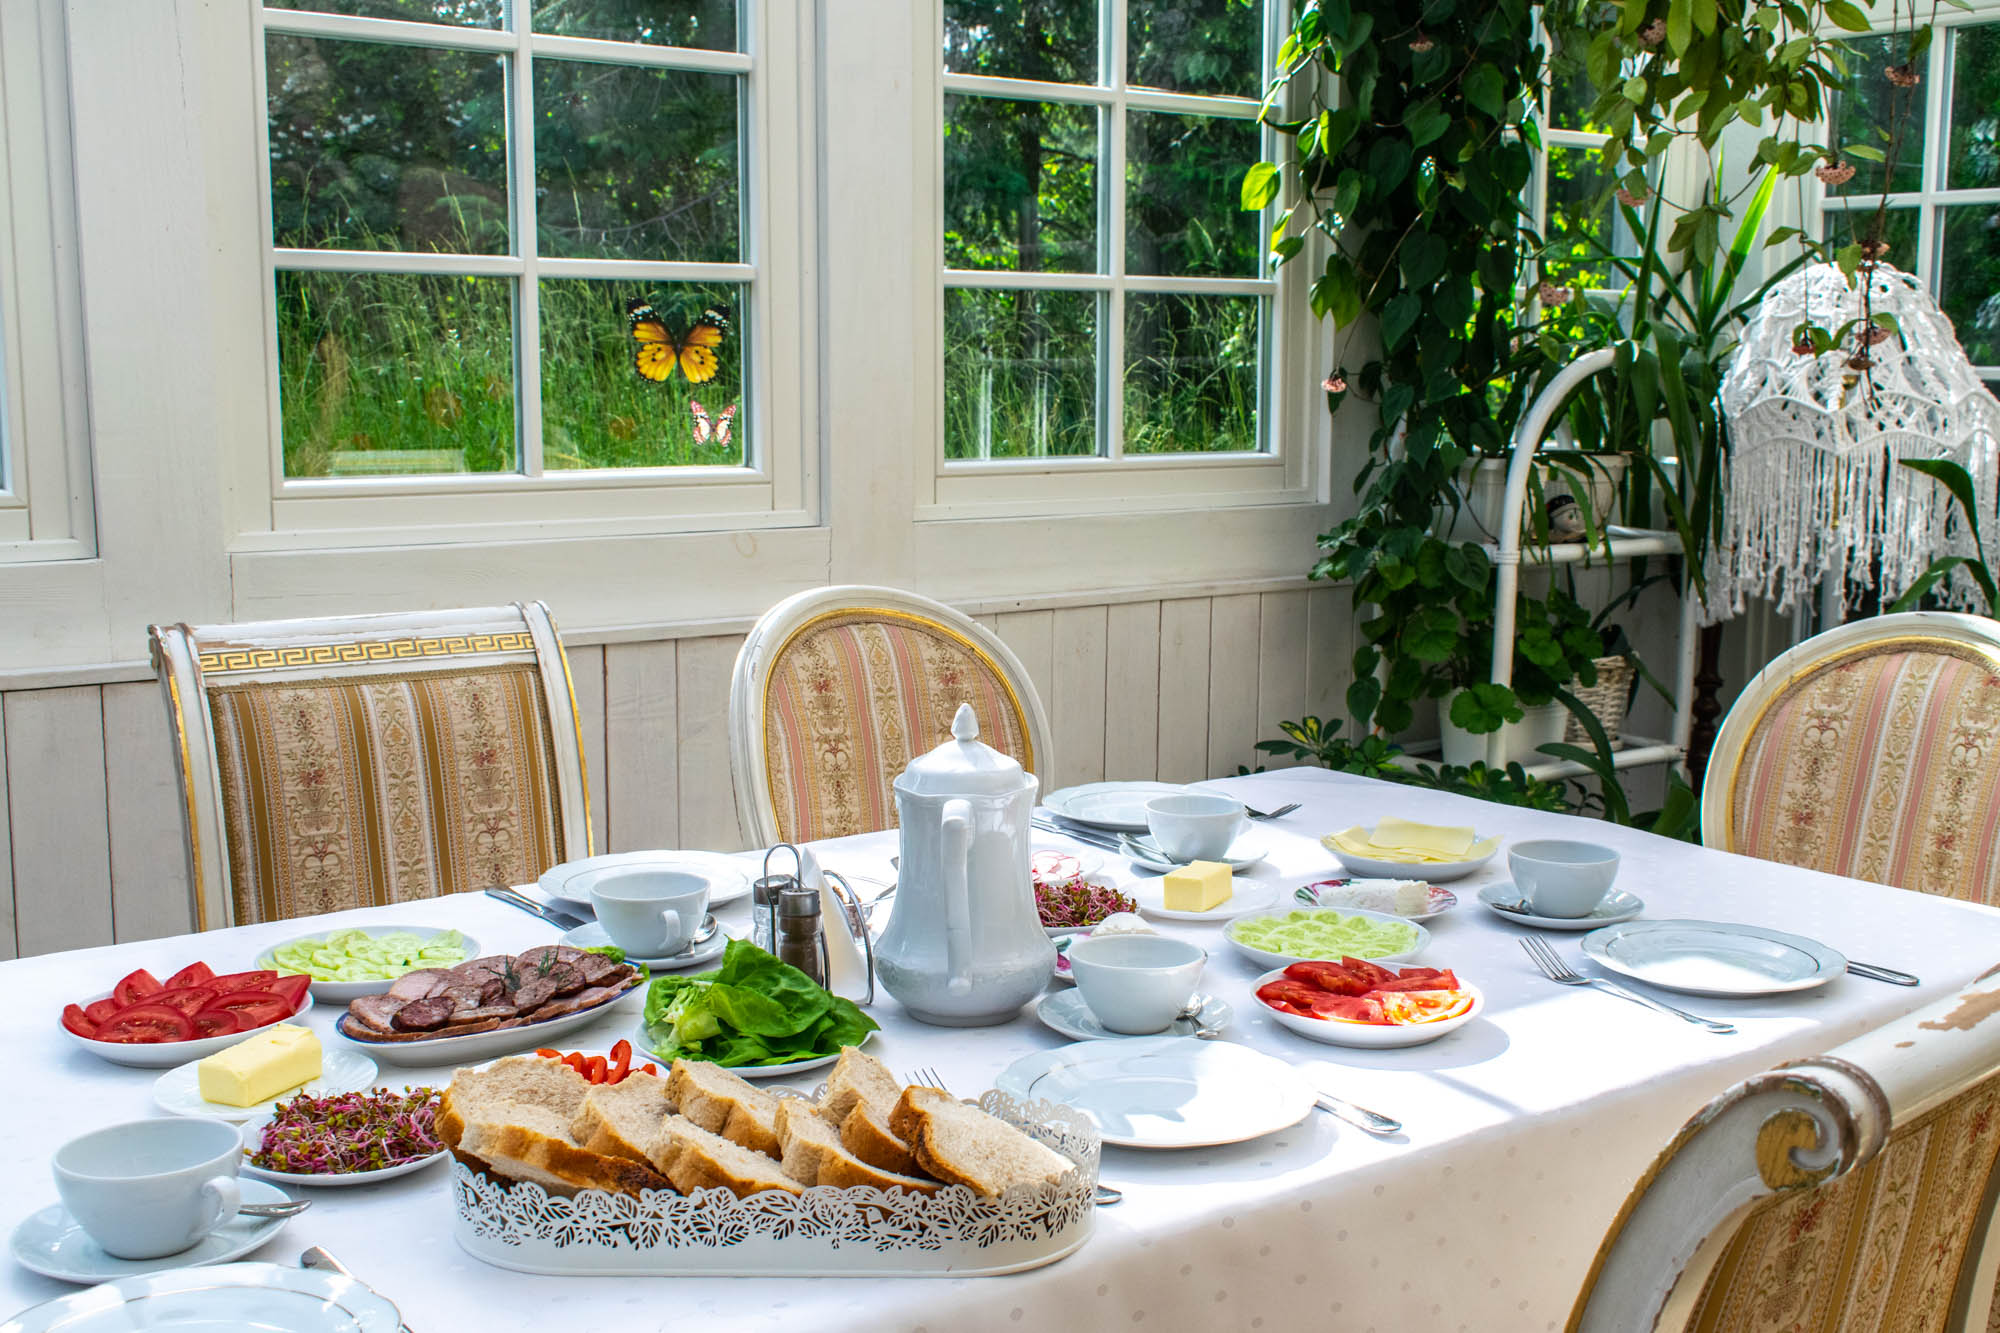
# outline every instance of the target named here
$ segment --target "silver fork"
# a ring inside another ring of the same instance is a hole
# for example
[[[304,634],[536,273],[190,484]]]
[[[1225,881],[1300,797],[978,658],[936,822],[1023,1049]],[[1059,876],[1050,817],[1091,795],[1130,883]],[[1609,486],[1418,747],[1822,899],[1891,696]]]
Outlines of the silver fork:
[[[919,1067],[912,1070],[908,1082],[937,1089],[949,1094],[949,1090],[941,1076],[933,1067]],[[1093,1201],[1095,1206],[1112,1206],[1122,1201],[1123,1195],[1121,1190],[1099,1182],[1095,1188]]]
[[[1732,1024],[1702,1017],[1660,1002],[1606,980],[1582,975],[1574,971],[1545,943],[1539,939],[1525,938],[1519,941],[1533,963],[1550,980],[1564,985],[1592,987],[1600,989],[1646,1007],[1703,1027],[1712,1032],[1728,1035],[1737,1032]]]
[[[1260,820],[1267,820],[1279,818],[1294,812],[1300,808],[1300,803],[1294,802],[1280,806],[1272,811],[1261,811],[1245,806],[1245,812],[1249,818]]]

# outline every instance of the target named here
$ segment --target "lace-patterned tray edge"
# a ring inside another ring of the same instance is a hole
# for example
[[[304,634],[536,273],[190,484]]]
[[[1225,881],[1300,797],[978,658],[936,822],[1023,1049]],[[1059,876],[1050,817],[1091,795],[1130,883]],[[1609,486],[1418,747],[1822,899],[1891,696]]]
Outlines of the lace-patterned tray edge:
[[[1059,1260],[1083,1245],[1091,1230],[1100,1145],[1094,1126],[1069,1106],[1045,1101],[1022,1102],[991,1090],[975,1104],[1023,1130],[1076,1164],[1055,1184],[1018,1187],[995,1199],[954,1185],[929,1196],[869,1188],[814,1187],[797,1196],[773,1190],[740,1199],[720,1188],[687,1195],[648,1191],[637,1197],[595,1190],[560,1197],[532,1183],[497,1180],[456,1160],[452,1163],[453,1235],[471,1257],[517,1271],[564,1275],[969,1276],[1021,1271]],[[803,1095],[777,1088],[780,1097]]]

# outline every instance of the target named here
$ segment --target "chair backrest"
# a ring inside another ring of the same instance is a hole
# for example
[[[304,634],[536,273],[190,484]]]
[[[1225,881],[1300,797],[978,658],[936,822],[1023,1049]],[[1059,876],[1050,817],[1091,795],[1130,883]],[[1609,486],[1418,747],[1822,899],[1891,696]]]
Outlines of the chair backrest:
[[[1996,1158],[2000,1158],[2000,1020],[2000,978],[1990,973],[1949,997],[1820,1056],[1758,1074],[1719,1096],[1687,1123],[1639,1180],[1598,1251],[1567,1325],[1568,1333],[1780,1333],[1860,1330],[1907,1333],[1986,1328],[1993,1289],[1990,1254]]]
[[[1051,759],[1046,715],[1023,666],[997,636],[950,607],[905,591],[848,584],[796,594],[768,610],[749,634],[736,660],[730,702],[731,758],[737,806],[744,834],[757,847],[876,831],[897,825],[892,782],[910,760],[949,739],[952,716],[962,702],[973,704],[983,742],[1014,757],[1030,772],[1047,775]]]
[[[589,854],[591,843],[580,731],[566,657],[546,606],[538,602],[491,608],[205,626],[151,626],[148,637],[169,713],[181,792],[195,918],[199,929],[306,915],[533,880],[552,864]]]
[[[2000,623],[1974,616],[1929,612],[1888,615],[1835,628],[1797,646],[1759,671],[1734,704],[1716,738],[1703,789],[1703,838],[1712,847],[1896,886],[2000,905]]]

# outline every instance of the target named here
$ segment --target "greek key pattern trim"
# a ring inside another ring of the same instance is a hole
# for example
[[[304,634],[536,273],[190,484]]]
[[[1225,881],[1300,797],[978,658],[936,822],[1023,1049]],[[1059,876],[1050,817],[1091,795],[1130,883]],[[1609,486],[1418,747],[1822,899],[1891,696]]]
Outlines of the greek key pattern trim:
[[[535,647],[530,633],[524,631],[290,646],[281,648],[224,647],[200,654],[200,668],[207,675],[278,668],[332,666],[500,652],[533,652]]]

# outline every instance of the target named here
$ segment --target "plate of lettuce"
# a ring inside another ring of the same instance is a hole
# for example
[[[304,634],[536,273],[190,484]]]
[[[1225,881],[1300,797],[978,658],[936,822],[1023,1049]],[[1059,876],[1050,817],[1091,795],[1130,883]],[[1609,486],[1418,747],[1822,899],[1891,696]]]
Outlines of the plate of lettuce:
[[[718,971],[656,977],[648,990],[641,1033],[647,1050],[657,1058],[707,1061],[732,1069],[746,1077],[776,1077],[823,1065],[837,1059],[842,1046],[860,1046],[879,1026],[850,1001],[825,990],[804,973],[746,940],[730,939]]]

